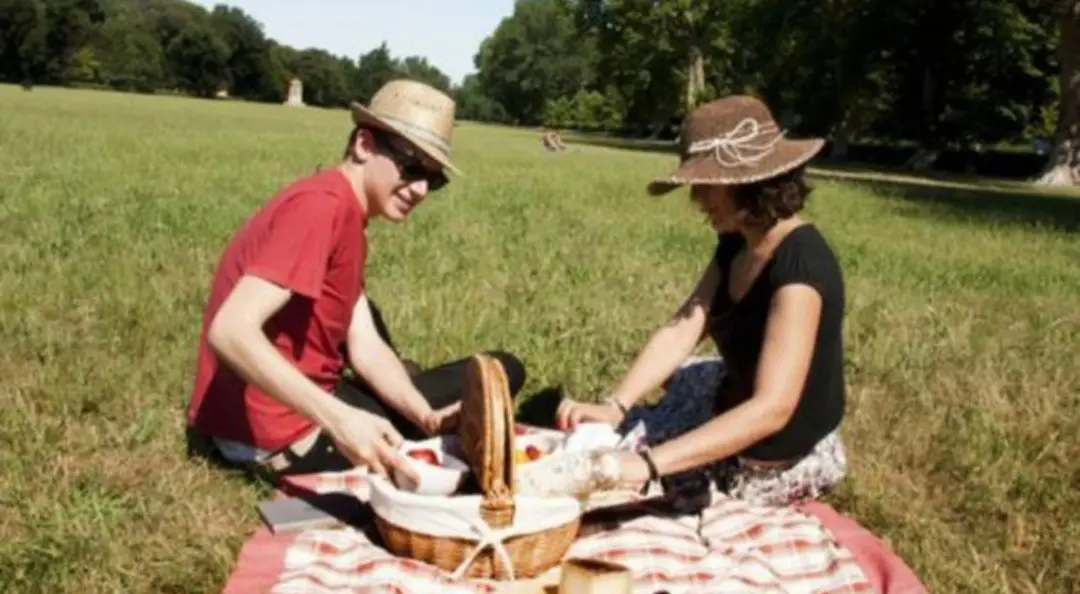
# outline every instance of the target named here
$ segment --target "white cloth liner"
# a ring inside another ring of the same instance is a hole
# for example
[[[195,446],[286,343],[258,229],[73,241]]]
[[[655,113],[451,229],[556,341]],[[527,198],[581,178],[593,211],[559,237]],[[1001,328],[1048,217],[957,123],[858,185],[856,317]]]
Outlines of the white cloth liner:
[[[435,537],[472,539],[478,544],[454,574],[456,578],[465,572],[473,559],[489,546],[493,548],[513,577],[512,564],[503,542],[515,536],[536,533],[572,522],[582,514],[581,502],[572,498],[548,498],[517,496],[514,500],[515,508],[513,521],[510,526],[500,529],[491,529],[480,516],[480,507],[484,497],[480,495],[434,497],[414,494],[397,489],[385,478],[373,474],[371,478],[371,505],[375,512],[386,521],[405,529]]]

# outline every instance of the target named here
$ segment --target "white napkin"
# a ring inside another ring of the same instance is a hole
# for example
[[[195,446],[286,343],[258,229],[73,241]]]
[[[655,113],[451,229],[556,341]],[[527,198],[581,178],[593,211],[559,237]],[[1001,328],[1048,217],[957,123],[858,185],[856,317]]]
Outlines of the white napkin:
[[[591,422],[579,424],[566,439],[564,446],[564,451],[582,451],[605,448],[614,448],[620,450],[639,450],[644,443],[646,432],[646,428],[643,422],[640,422],[624,435],[621,435],[607,423]]]
[[[564,449],[570,452],[612,447],[616,447],[622,438],[608,423],[592,422],[594,423],[584,423],[577,425],[567,438],[564,445]]]
[[[644,445],[645,423],[639,423],[624,435],[620,434],[609,425],[600,423],[579,424],[568,436],[562,449],[538,461],[522,466],[517,473],[517,489],[520,494],[545,497],[569,495],[588,482],[593,472],[601,469],[594,468],[587,452],[602,449],[637,451]]]

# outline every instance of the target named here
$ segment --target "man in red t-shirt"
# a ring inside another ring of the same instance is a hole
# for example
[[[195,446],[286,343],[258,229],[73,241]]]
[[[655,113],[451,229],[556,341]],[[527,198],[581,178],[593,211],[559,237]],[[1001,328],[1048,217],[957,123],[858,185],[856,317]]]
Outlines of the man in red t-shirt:
[[[411,438],[438,433],[454,425],[464,384],[465,359],[411,376],[395,350],[377,309],[365,296],[366,226],[372,216],[402,222],[427,195],[446,184],[445,170],[457,171],[448,158],[455,103],[446,95],[419,82],[391,81],[376,93],[369,106],[352,105],[354,127],[341,164],[291,183],[258,209],[227,244],[213,279],[204,314],[193,390],[188,409],[189,434],[233,463],[254,463],[280,474],[341,470],[361,463],[384,475],[392,466],[412,474],[393,449],[406,434]],[[515,395],[524,381],[524,366],[514,356],[498,351]],[[353,381],[342,379],[347,363],[358,375]]]

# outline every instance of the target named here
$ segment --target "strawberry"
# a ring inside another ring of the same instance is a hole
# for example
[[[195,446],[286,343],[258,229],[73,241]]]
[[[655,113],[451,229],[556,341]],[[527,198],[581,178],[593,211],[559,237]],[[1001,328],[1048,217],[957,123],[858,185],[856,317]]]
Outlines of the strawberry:
[[[412,458],[416,459],[429,464],[438,466],[439,464],[438,458],[434,451],[427,449],[418,449],[409,451],[407,455]]]

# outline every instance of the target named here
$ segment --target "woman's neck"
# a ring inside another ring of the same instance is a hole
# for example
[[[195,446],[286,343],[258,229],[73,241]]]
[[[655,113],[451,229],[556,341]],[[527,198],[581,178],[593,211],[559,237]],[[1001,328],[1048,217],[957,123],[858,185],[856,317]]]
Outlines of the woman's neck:
[[[768,229],[745,229],[741,232],[746,241],[749,252],[758,257],[768,257],[779,242],[795,228],[801,225],[804,221],[794,216],[778,222]]]

